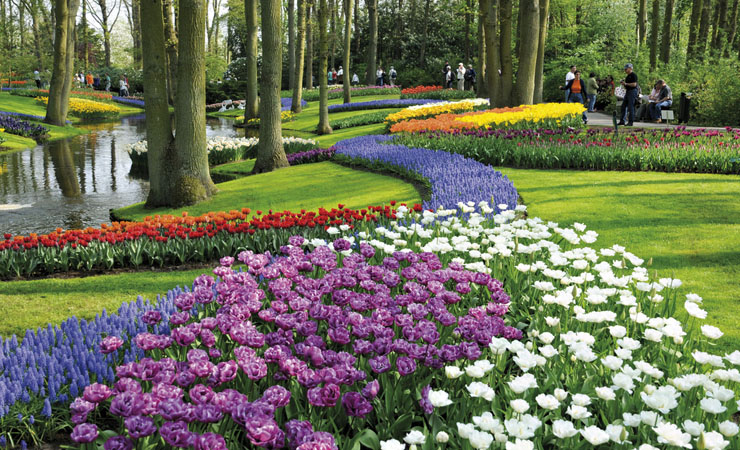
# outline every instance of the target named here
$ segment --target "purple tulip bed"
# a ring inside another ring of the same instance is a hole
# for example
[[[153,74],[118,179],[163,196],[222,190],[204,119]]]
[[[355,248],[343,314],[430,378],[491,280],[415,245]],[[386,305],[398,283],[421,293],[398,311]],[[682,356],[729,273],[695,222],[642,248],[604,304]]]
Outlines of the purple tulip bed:
[[[23,120],[6,114],[0,113],[0,129],[3,129],[7,133],[35,139],[40,139],[48,134],[48,129],[40,125]]]
[[[338,104],[328,105],[328,109],[329,113],[338,112],[360,110],[380,109],[389,108],[404,108],[409,106],[422,105],[441,102],[443,100],[417,99],[385,99],[383,100],[377,100],[361,102],[355,102],[344,104]]]

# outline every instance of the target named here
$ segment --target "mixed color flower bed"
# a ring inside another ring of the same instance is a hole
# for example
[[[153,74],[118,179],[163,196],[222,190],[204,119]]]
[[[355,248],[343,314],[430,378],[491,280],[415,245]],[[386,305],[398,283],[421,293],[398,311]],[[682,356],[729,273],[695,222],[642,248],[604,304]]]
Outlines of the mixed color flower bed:
[[[435,103],[439,103],[439,100],[419,99],[388,99],[384,100],[378,100],[362,102],[355,102],[344,104],[338,104],[328,105],[328,113],[337,112],[359,110],[381,109],[388,108],[393,108],[406,107],[412,105],[425,105]]]
[[[490,165],[528,168],[604,170],[626,170],[740,174],[740,129],[710,130],[688,130],[680,128],[660,129],[638,129],[615,135],[612,129],[566,130],[531,129],[527,130],[472,130],[421,132],[408,136],[399,136],[399,142],[409,146],[416,146],[458,153]]]
[[[386,117],[386,123],[390,126],[398,122],[433,117],[442,114],[468,112],[487,108],[489,104],[489,100],[485,99],[472,99],[453,102],[429,100],[428,103],[420,103],[417,105],[408,107],[398,112],[391,114]],[[414,101],[409,99],[408,101]]]
[[[406,88],[401,91],[401,99],[412,98],[419,98],[447,100],[470,98],[476,98],[476,91],[468,90],[444,89],[440,86],[418,86],[411,88]]]
[[[40,139],[48,134],[48,129],[40,125],[22,120],[0,112],[0,127],[7,133],[36,139]]]
[[[120,109],[114,105],[80,98],[69,98],[69,112],[74,116],[90,120],[104,119],[117,117],[120,112]],[[48,97],[36,97],[37,102],[47,105],[48,103]]]

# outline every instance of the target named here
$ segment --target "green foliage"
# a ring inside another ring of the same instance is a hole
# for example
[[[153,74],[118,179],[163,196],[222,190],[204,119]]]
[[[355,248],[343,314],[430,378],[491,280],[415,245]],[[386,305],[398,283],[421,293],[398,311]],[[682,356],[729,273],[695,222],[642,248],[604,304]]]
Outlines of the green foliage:
[[[438,85],[441,81],[441,73],[436,70],[430,70],[412,66],[399,73],[398,83],[405,87],[417,86]],[[401,97],[405,99],[409,97]]]
[[[375,112],[349,117],[343,119],[331,121],[331,127],[335,130],[371,124],[382,123],[388,114],[387,112]]]
[[[232,80],[225,80],[227,81],[210,82],[206,84],[206,104],[218,103],[228,99],[243,99],[246,95],[246,81]]]
[[[226,62],[222,56],[210,53],[206,53],[205,62],[206,80],[210,81],[215,80],[221,80],[224,76],[224,74],[229,66],[226,63]]]

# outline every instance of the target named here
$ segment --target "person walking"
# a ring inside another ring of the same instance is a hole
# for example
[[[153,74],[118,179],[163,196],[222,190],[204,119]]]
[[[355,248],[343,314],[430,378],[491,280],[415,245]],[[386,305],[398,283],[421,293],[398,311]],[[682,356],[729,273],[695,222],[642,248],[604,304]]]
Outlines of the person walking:
[[[382,67],[379,67],[376,72],[376,86],[383,86],[384,71],[383,71]]]
[[[332,85],[333,78],[332,77],[333,74],[332,69],[329,69],[327,75],[328,85]]]
[[[397,76],[397,72],[394,67],[395,66],[391,66],[389,73],[390,78],[390,82],[391,86],[395,86],[396,84]]]
[[[662,123],[662,117],[661,110],[670,108],[672,105],[672,93],[671,88],[667,85],[665,81],[661,79],[657,81],[656,85],[660,90],[657,100],[654,104],[651,104],[652,119],[658,123]]]
[[[586,91],[588,102],[588,112],[595,112],[595,107],[596,99],[599,87],[598,83],[596,79],[596,75],[593,71],[589,74],[589,78],[586,84]]]
[[[621,119],[618,125],[628,126],[632,126],[635,119],[635,107],[636,97],[638,93],[638,78],[633,69],[633,64],[628,63],[624,66],[624,70],[627,76],[619,83],[625,88],[625,96],[621,108]]]
[[[465,74],[466,86],[466,90],[468,90],[475,91],[476,85],[476,73],[473,68],[472,64],[469,64]]]
[[[566,91],[570,92],[568,100],[568,103],[577,103],[584,104],[584,100],[583,95],[586,91],[586,85],[580,77],[580,71],[576,71],[574,74],[574,78],[567,83],[565,87]],[[587,124],[588,120],[587,118],[586,111],[584,111],[582,117],[584,124]]]
[[[576,72],[577,68],[575,65],[571,65],[570,70],[566,73],[565,80],[565,85],[566,85],[572,80],[575,78],[574,73]],[[565,103],[569,102],[570,92],[564,85],[560,88],[565,90]]]
[[[123,97],[127,97],[129,96],[128,87],[123,75],[121,75],[119,81],[119,96]]]
[[[34,78],[37,89],[41,89],[41,78],[40,73],[38,69],[37,69],[33,71],[34,75]]]
[[[110,91],[111,85],[111,79],[108,73],[106,73],[105,76],[105,89],[108,93]]]
[[[463,90],[465,89],[464,85],[465,75],[466,70],[462,62],[460,62],[457,69],[457,89],[459,90]]]
[[[343,72],[343,68],[340,64],[339,69],[337,72],[337,83],[339,84],[343,84],[344,80],[343,81],[344,70]]]
[[[357,74],[355,72],[352,77],[351,84],[354,86],[359,85],[359,78]]]
[[[444,87],[448,87],[447,85],[449,80],[448,77],[448,72],[450,71],[451,67],[449,63],[449,61],[446,61],[444,66],[442,70],[443,78],[443,85]]]
[[[446,79],[445,84],[445,88],[450,89],[452,89],[453,85],[453,81],[454,77],[450,66],[447,70],[445,78]]]

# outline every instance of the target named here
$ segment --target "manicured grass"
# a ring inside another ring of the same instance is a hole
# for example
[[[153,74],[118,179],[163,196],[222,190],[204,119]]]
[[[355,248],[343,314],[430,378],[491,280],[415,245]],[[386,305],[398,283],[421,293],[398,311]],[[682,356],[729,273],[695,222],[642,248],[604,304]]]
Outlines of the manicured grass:
[[[215,180],[219,177],[225,177],[227,179],[246,176],[250,174],[255,164],[255,159],[251,159],[242,161],[225,164],[211,168],[210,171],[211,175]]]
[[[394,200],[412,204],[421,202],[420,196],[412,185],[392,177],[350,169],[330,162],[322,162],[291,167],[264,174],[261,174],[219,184],[219,192],[210,200],[184,209],[193,217],[212,211],[222,211],[248,207],[253,210],[298,211],[302,209],[316,210],[320,207],[332,208],[341,203],[350,208],[363,208],[369,205],[382,205]],[[169,214],[180,215],[183,209],[145,209],[142,203],[113,211],[117,217],[129,220],[140,220],[147,216],[158,214]]]
[[[194,278],[203,273],[211,273],[209,268],[184,271],[158,272],[147,271],[64,279],[46,279],[29,281],[3,282],[0,292],[0,315],[3,319],[0,323],[0,336],[7,337],[13,334],[23,337],[27,328],[43,327],[50,323],[57,325],[72,316],[88,319],[93,318],[105,309],[109,312],[115,312],[122,303],[135,300],[138,295],[156,302],[157,295],[163,294],[177,286],[191,286]]]
[[[740,348],[740,267],[740,177],[723,175],[628,172],[605,172],[526,170],[503,168],[502,172],[513,181],[528,208],[530,215],[565,224],[580,222],[599,233],[600,237],[594,246],[605,247],[618,244],[647,261],[652,258],[651,274],[683,280],[682,291],[701,295],[709,315],[706,322],[717,326],[726,334],[718,343],[724,351]]]
[[[34,98],[14,95],[4,92],[0,94],[0,111],[6,111],[41,116],[45,116],[46,110],[45,106],[36,102]],[[141,113],[145,110],[132,106],[114,102],[102,102],[112,104],[119,108],[121,116]],[[76,123],[82,120],[69,114],[68,118],[71,122]],[[94,98],[90,100],[96,101]]]
[[[0,144],[0,153],[8,151],[22,150],[23,149],[33,147],[36,145],[36,141],[32,139],[3,132],[0,132],[0,136],[5,140]]]
[[[212,112],[205,114],[208,116],[229,118],[240,117],[244,116],[244,110],[242,109],[235,108],[233,109],[222,112]]]
[[[294,121],[284,123],[283,126],[284,129],[306,132],[314,132],[318,124],[319,114],[319,102],[316,101],[308,103]],[[361,102],[388,99],[398,99],[399,95],[379,95],[375,96],[365,96],[352,98],[354,102]],[[341,113],[330,114],[330,120],[335,120],[361,114],[367,113],[367,111],[361,110],[359,111],[352,111]],[[343,98],[329,100],[329,104],[339,104],[343,103]]]

